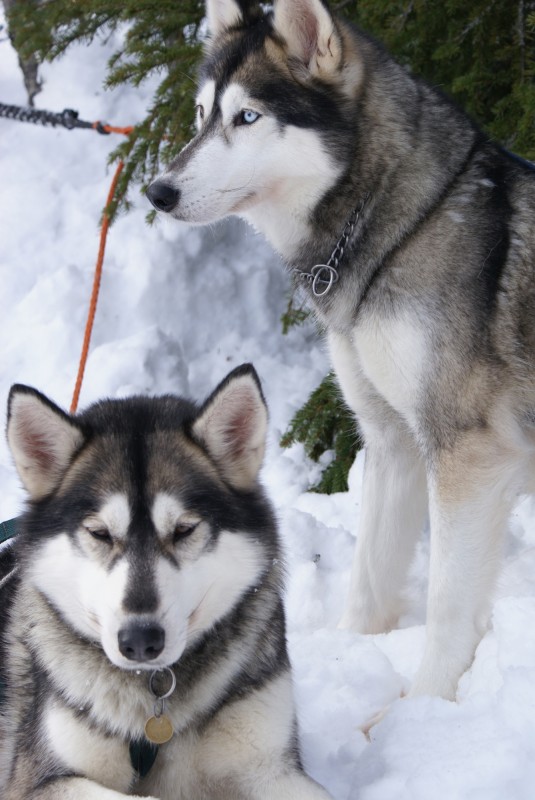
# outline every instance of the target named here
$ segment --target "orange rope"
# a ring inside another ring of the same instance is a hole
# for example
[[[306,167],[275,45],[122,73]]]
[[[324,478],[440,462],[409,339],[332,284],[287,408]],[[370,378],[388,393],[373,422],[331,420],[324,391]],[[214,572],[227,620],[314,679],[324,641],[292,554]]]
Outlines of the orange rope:
[[[102,273],[102,269],[109,226],[109,215],[104,210],[101,228],[99,249],[95,269],[93,285],[79,366],[78,373],[70,409],[71,414],[76,412],[88,355],[90,342],[97,305]],[[112,202],[120,175],[125,164],[120,161],[115,172],[108,195],[106,207]],[[117,132],[130,132],[133,128],[117,129]]]
[[[135,126],[118,127],[100,123],[101,122],[94,122],[92,128],[97,130],[101,129],[106,133],[119,133],[129,135],[133,130]]]

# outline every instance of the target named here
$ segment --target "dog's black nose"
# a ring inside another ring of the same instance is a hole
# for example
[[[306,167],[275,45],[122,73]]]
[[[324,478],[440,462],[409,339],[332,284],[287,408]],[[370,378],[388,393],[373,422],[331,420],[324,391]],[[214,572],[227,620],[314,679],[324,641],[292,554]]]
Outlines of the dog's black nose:
[[[177,204],[179,200],[180,194],[179,190],[160,180],[155,180],[148,188],[146,192],[148,198],[152,204],[157,210],[165,212],[170,212]]]
[[[154,659],[163,651],[165,643],[165,631],[161,626],[157,625],[146,626],[138,625],[121,629],[118,634],[118,643],[121,654],[126,658],[133,661],[141,662],[150,661]]]

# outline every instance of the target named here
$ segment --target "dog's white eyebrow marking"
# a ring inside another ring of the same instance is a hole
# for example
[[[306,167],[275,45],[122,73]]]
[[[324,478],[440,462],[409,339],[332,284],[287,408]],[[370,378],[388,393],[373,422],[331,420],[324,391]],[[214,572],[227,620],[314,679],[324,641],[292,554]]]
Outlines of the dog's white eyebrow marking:
[[[162,492],[157,494],[154,500],[151,512],[152,520],[159,536],[164,537],[170,534],[173,530],[178,520],[185,515],[185,508],[176,498],[168,494]]]
[[[96,530],[100,526],[105,526],[112,536],[116,538],[125,538],[131,521],[131,514],[128,500],[126,495],[122,493],[115,493],[107,499],[99,511],[89,517],[84,523],[90,530],[92,527]]]
[[[227,126],[241,109],[251,107],[251,100],[243,87],[236,83],[232,83],[226,88],[221,97],[220,104],[222,114],[223,126]]]
[[[204,83],[197,96],[196,101],[197,105],[202,105],[204,109],[204,118],[207,118],[211,112],[213,108],[215,97],[216,84],[214,80],[209,80]]]

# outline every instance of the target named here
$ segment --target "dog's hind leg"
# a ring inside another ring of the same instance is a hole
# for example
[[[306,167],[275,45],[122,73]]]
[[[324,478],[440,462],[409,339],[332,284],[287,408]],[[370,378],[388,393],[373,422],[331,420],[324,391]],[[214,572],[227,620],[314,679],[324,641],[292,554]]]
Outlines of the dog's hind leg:
[[[423,661],[410,691],[411,695],[430,694],[454,700],[458,679],[471,663],[476,647],[488,624],[491,596],[500,562],[507,519],[518,490],[527,455],[521,445],[516,447],[514,435],[500,437],[488,428],[461,435],[458,442],[437,455],[429,476],[430,496],[431,552],[425,652]]]
[[[362,509],[351,575],[349,598],[340,626],[364,633],[377,633],[392,629],[403,610],[401,593],[418,535],[421,533],[427,512],[427,489],[424,463],[409,428],[401,416],[380,397],[358,366],[358,360],[354,350],[345,339],[330,335],[331,355],[346,402],[356,413],[366,446]]]

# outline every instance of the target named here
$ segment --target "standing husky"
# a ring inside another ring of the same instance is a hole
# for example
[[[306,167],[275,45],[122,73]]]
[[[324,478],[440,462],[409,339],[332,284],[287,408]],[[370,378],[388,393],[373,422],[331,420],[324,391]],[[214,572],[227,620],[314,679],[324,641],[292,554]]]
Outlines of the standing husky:
[[[31,500],[15,545],[16,568],[3,584],[0,667],[6,693],[0,705],[0,795],[3,800],[118,800],[128,795],[174,800],[328,800],[328,794],[303,773],[299,756],[282,602],[280,548],[272,510],[257,480],[265,444],[266,410],[255,371],[247,365],[234,370],[201,407],[173,396],[99,402],[78,416],[69,416],[35,390],[19,385],[11,390],[7,432],[13,458]],[[135,772],[132,756],[141,749],[144,759],[157,759],[144,778]],[[162,746],[147,749],[149,740]]]
[[[376,633],[394,627],[402,609],[400,595],[417,537],[429,512],[431,531],[431,556],[425,655],[410,692],[454,697],[459,676],[469,666],[487,621],[507,518],[518,493],[535,488],[529,479],[535,472],[535,170],[493,143],[449,100],[401,67],[374,40],[330,13],[320,0],[275,0],[272,14],[233,0],[207,0],[210,40],[201,70],[197,107],[197,134],[147,193],[155,207],[189,223],[207,223],[235,213],[261,230],[281,254],[327,330],[331,358],[347,403],[355,412],[367,446],[363,512],[353,568],[349,603],[342,624],[364,633]]]

